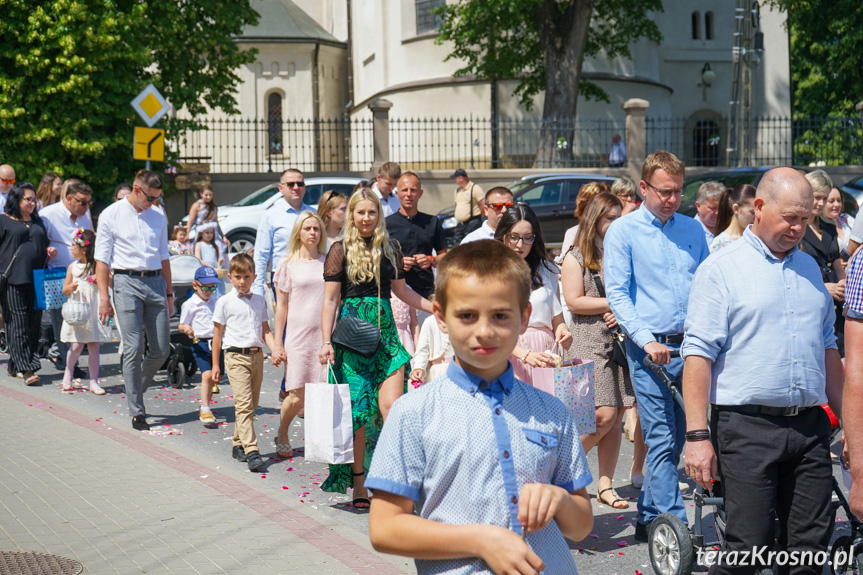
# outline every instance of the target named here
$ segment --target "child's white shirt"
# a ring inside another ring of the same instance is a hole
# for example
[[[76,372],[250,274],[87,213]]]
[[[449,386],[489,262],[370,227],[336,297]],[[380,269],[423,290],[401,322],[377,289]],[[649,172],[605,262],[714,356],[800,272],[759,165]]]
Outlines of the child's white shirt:
[[[200,339],[211,339],[213,336],[213,317],[218,297],[215,293],[206,301],[200,298],[196,292],[182,305],[179,323],[192,326],[194,336]]]
[[[448,335],[441,331],[434,316],[429,316],[424,320],[420,331],[416,353],[411,361],[411,369],[422,369],[428,371],[428,363],[439,359],[454,355],[449,339]]]

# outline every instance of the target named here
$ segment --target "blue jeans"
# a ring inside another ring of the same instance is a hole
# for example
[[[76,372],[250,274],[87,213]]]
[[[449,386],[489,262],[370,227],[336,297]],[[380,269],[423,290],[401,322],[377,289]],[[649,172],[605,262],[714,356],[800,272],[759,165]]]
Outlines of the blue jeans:
[[[682,497],[678,483],[678,465],[685,442],[686,421],[684,412],[674,400],[668,388],[654,373],[643,366],[642,361],[647,354],[631,341],[626,340],[626,350],[647,452],[644,481],[638,500],[638,521],[645,524],[650,523],[661,513],[672,513],[688,523]],[[663,366],[674,380],[679,379],[683,366],[682,358],[673,358],[670,364]]]

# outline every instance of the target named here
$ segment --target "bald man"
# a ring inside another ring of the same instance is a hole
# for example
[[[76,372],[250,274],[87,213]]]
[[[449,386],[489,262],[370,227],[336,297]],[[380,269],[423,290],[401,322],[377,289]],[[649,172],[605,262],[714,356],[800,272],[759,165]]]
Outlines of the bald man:
[[[747,573],[770,566],[766,553],[774,548],[774,517],[779,514],[781,551],[792,551],[804,560],[792,569],[793,574],[820,574],[823,566],[814,564],[812,555],[826,550],[831,537],[832,470],[829,447],[830,421],[820,405],[827,403],[840,418],[844,372],[836,345],[833,304],[814,259],[797,248],[805,232],[814,201],[812,188],[804,177],[790,168],[769,170],[759,184],[754,202],[755,220],[740,240],[705,259],[693,278],[681,354],[684,358],[683,391],[687,415],[686,472],[704,488],[712,488],[712,480],[722,480],[727,518],[725,545],[711,568],[711,573]]]
[[[13,185],[15,184],[16,178],[16,174],[14,168],[7,164],[2,164],[0,167],[0,213],[3,213],[5,209],[6,198]]]

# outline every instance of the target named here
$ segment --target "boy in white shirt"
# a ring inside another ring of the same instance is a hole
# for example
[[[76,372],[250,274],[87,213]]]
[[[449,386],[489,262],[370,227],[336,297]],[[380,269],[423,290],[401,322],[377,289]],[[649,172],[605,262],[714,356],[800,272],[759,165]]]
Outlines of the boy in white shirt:
[[[224,361],[228,377],[235,399],[235,427],[232,452],[234,458],[247,464],[250,471],[256,471],[265,464],[260,455],[253,423],[254,413],[259,401],[263,372],[263,346],[265,341],[270,350],[274,348],[273,336],[269,328],[264,296],[251,293],[252,285],[256,277],[253,259],[247,254],[242,253],[233,257],[230,266],[230,279],[234,289],[217,301],[213,315],[214,331],[212,350],[213,363],[212,374],[214,380],[218,381],[221,374],[217,361],[224,346],[225,356]],[[279,361],[275,358],[273,364],[279,366]]]
[[[182,304],[178,330],[193,339],[192,351],[201,372],[201,407],[199,413],[199,419],[205,427],[211,428],[216,427],[217,423],[210,406],[213,393],[218,393],[217,381],[212,379],[212,341],[214,333],[213,316],[218,297],[216,294],[220,281],[214,268],[202,265],[195,273],[193,287],[195,294]],[[224,368],[224,353],[219,357],[219,367]]]

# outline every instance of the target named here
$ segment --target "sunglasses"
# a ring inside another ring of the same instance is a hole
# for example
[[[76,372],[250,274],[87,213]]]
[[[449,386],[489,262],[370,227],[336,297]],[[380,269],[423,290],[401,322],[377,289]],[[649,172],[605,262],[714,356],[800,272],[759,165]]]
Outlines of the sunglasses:
[[[512,202],[504,202],[502,203],[491,203],[487,204],[488,206],[496,211],[500,211],[504,209],[508,208],[514,205],[514,203]]]
[[[218,286],[216,285],[206,286],[208,285],[201,285],[200,284],[199,289],[204,292],[214,292],[216,291]]]
[[[14,185],[16,183],[16,179],[0,179],[0,182],[1,180],[3,184],[12,184]]]
[[[77,198],[72,196],[67,196],[71,199],[77,202],[81,205],[85,207],[90,206],[93,202],[90,200],[81,200]]]
[[[145,198],[149,203],[153,203],[160,199],[161,196],[151,196],[147,194],[143,191],[143,189],[136,185],[137,186],[133,186],[138,189],[138,190]]]
[[[280,184],[289,188],[296,187],[304,187],[305,185],[304,179],[300,181],[294,182],[280,182]]]

